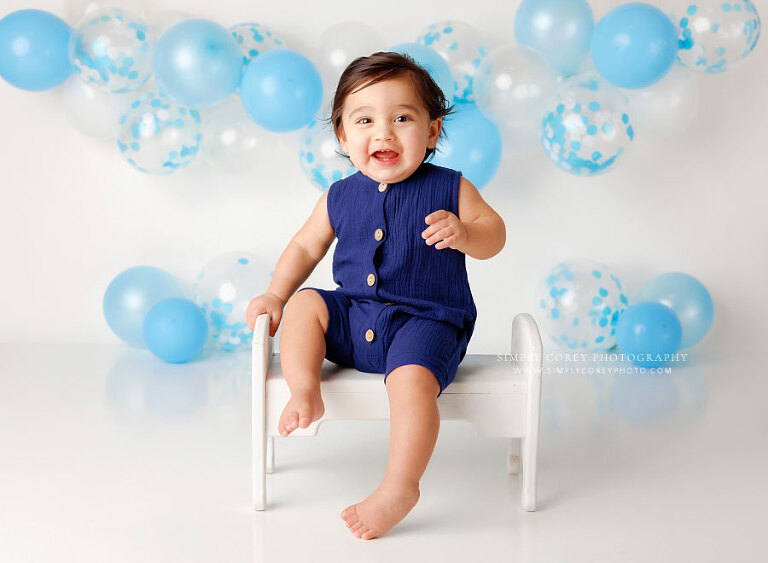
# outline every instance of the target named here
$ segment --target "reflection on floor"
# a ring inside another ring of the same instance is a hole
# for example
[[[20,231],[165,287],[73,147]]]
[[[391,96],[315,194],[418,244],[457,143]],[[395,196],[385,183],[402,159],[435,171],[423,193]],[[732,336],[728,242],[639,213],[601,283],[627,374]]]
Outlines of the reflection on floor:
[[[345,506],[363,499],[377,486],[387,461],[388,431],[387,422],[327,422],[315,438],[276,438],[276,470],[269,478],[268,510],[260,514],[250,509],[250,378],[248,353],[210,354],[188,365],[166,365],[146,352],[117,345],[4,345],[0,345],[0,562],[96,561],[101,562],[389,561],[599,561],[675,561],[756,560],[767,507],[766,381],[755,358],[691,360],[677,363],[670,374],[628,373],[633,366],[611,360],[587,362],[552,355],[545,359],[539,463],[538,512],[521,511],[518,477],[506,474],[504,439],[477,438],[466,423],[444,421],[435,452],[422,482],[420,502],[404,521],[383,538],[368,542],[354,538],[338,516]]]

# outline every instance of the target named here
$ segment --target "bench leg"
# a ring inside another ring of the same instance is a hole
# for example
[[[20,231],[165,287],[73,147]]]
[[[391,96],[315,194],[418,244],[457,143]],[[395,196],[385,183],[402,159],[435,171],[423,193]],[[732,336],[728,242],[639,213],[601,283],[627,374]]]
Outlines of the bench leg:
[[[266,473],[269,474],[273,473],[274,469],[274,437],[272,436],[267,437],[266,462]]]
[[[536,470],[537,444],[535,440],[529,437],[524,437],[522,440],[522,462],[521,466],[522,472],[522,484],[521,488],[522,498],[522,508],[526,511],[536,511]]]
[[[519,474],[520,468],[520,458],[521,438],[509,438],[508,445],[507,468],[509,474]]]

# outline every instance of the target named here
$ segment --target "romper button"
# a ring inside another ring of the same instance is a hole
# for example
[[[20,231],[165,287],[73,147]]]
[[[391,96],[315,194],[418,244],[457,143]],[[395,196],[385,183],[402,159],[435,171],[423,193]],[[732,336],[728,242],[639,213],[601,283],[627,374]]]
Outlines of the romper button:
[[[367,283],[369,286],[373,286],[374,285],[376,280],[375,275],[371,273],[371,274],[368,275],[367,279]]]
[[[380,183],[378,187],[378,191],[380,192],[384,192],[387,188],[388,187],[386,183]]]
[[[369,342],[373,341],[374,337],[374,332],[372,329],[368,329],[365,334],[365,337],[368,342]]]
[[[383,230],[379,228],[377,229],[376,229],[374,237],[375,237],[375,240],[380,241],[383,237]]]

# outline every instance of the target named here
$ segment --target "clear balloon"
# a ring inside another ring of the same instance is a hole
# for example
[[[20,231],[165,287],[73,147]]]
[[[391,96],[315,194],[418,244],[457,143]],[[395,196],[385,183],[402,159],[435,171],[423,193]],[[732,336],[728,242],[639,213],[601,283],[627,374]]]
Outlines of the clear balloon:
[[[592,34],[590,50],[594,64],[600,74],[611,83],[623,88],[641,88],[649,86],[659,80],[668,72],[675,60],[678,48],[677,29],[663,11],[649,4],[637,2],[619,6],[610,11],[598,22]]]
[[[327,28],[321,33],[316,47],[313,51],[311,57],[321,76],[324,91],[322,105],[326,106],[332,101],[341,75],[346,68],[355,58],[372,54],[385,48],[385,42],[377,30],[373,27],[358,21],[347,21],[338,23]]]
[[[322,81],[317,70],[310,60],[298,52],[287,49],[276,49],[265,53],[253,60],[246,68],[240,88],[240,95],[244,108],[251,119],[260,126],[271,131],[282,132],[292,131],[302,128],[313,119],[320,107],[322,99]]]
[[[669,15],[679,28],[679,48],[677,58],[685,66],[706,73],[723,73],[750,54],[757,43],[760,33],[760,17],[753,3],[748,0],[729,2],[710,0],[695,2],[677,0],[676,9]]]
[[[609,350],[615,343],[616,326],[620,314],[628,305],[628,300],[622,292],[622,286],[618,277],[605,265],[589,260],[576,260],[558,264],[548,272],[539,290],[539,307],[543,317],[542,328],[553,344],[571,350],[590,351]]]
[[[594,26],[592,10],[586,0],[523,0],[516,11],[514,22],[514,35],[518,44],[527,45],[541,52],[551,63],[559,76],[570,76],[579,70],[587,55]]]
[[[147,13],[146,0],[66,0],[66,20],[72,22],[79,22],[83,17],[103,8],[119,8],[127,10],[142,17]]]
[[[487,185],[497,172],[501,160],[502,142],[498,128],[479,111],[473,102],[456,103],[455,113],[446,117],[443,123],[446,133],[446,138],[440,140],[432,160],[434,164],[458,170],[479,189]]]
[[[456,88],[451,68],[445,59],[436,51],[424,45],[416,43],[404,43],[389,47],[389,51],[408,55],[415,60],[415,62],[427,70],[432,78],[441,89],[449,103],[452,99],[452,94]]]
[[[276,134],[258,126],[250,120],[238,98],[233,96],[218,108],[202,123],[200,131],[202,136],[200,151],[204,159],[222,171],[241,175],[254,174],[268,164],[277,141]]]
[[[713,322],[714,310],[712,299],[705,286],[693,276],[680,272],[669,272],[655,277],[642,286],[635,297],[635,301],[651,301],[660,303],[672,309],[679,319],[682,326],[682,340],[679,348],[687,348],[699,342],[708,332]]]
[[[112,331],[121,339],[136,347],[146,347],[142,329],[145,316],[152,306],[165,299],[176,297],[185,297],[184,287],[171,274],[159,268],[148,266],[136,266],[123,271],[111,281],[105,292],[103,299],[103,312],[107,323]]]
[[[638,125],[644,136],[654,137],[667,137],[680,133],[689,127],[695,119],[699,104],[699,87],[697,74],[679,64],[675,64],[667,75],[660,81],[647,88],[626,90],[626,94],[630,104],[632,118]]]
[[[89,13],[76,25],[69,42],[69,53],[75,73],[89,85],[104,92],[123,93],[136,90],[149,80],[153,71],[152,62],[155,39],[154,34],[143,20],[133,13],[119,8],[104,8]]]
[[[192,19],[180,22],[169,29],[163,34],[158,42],[154,59],[154,67],[157,82],[164,91],[182,104],[192,108],[209,108],[220,104],[234,92],[240,83],[243,69],[240,49],[232,33],[214,22],[203,19]]]
[[[56,16],[45,11],[26,9],[13,12],[0,19],[0,77],[15,87],[30,91],[39,91],[51,89],[65,81],[70,75],[72,71],[67,51],[71,30],[68,24]]]
[[[198,152],[201,138],[199,131],[201,120],[198,112],[178,104],[162,92],[148,92],[132,102],[128,112],[120,118],[120,133],[117,144],[123,156],[132,166],[145,173],[160,175],[170,174],[188,165]]]
[[[455,20],[449,20],[430,25],[417,39],[417,42],[431,48],[437,52],[448,62],[452,72],[455,86],[452,96],[447,94],[448,100],[456,99],[462,101],[476,101],[474,94],[474,77],[478,67],[489,50],[487,43],[477,29],[466,23]]]
[[[135,93],[116,94],[103,92],[95,89],[76,77],[72,77],[63,85],[61,93],[64,109],[67,117],[71,124],[80,132],[85,135],[96,139],[114,142],[119,134],[120,126],[119,119],[127,110],[136,97]]]
[[[193,302],[184,298],[170,298],[156,303],[148,312],[144,320],[142,327],[143,336],[149,350],[157,357],[168,363],[181,363],[186,362],[195,357],[203,348],[207,340],[208,330],[206,319],[199,307]]]
[[[616,342],[622,353],[630,356],[630,361],[636,365],[649,368],[660,367],[668,363],[677,352],[680,346],[682,330],[680,322],[672,309],[659,303],[653,302],[640,302],[629,307],[619,315],[619,319],[616,328]]]
[[[596,175],[605,172],[613,167],[617,159],[623,155],[634,138],[635,132],[629,114],[629,106],[627,98],[620,90],[593,73],[583,73],[564,80],[558,88],[555,100],[542,120],[541,143],[550,159],[562,170],[577,175]]]
[[[246,315],[247,306],[253,296],[264,292],[269,285],[271,274],[269,268],[263,266],[259,258],[253,254],[232,252],[221,255],[207,263],[197,278],[194,289],[195,301],[205,314],[209,328],[209,343],[216,348],[227,351],[250,347],[253,335],[247,326]]]
[[[244,23],[228,27],[234,37],[241,51],[242,55],[243,65],[245,66],[252,60],[259,55],[270,50],[284,48],[288,48],[288,44],[282,36],[272,28],[266,25],[257,23]]]
[[[557,87],[557,78],[551,66],[544,56],[530,47],[507,44],[492,50],[482,61],[475,75],[474,91],[477,107],[484,115],[500,126],[510,127],[531,126],[538,124]]]
[[[316,119],[311,122],[304,130],[299,142],[299,159],[302,170],[307,178],[318,188],[322,191],[327,190],[332,183],[355,173],[356,169],[350,162],[338,154],[342,152],[332,128],[330,125]]]

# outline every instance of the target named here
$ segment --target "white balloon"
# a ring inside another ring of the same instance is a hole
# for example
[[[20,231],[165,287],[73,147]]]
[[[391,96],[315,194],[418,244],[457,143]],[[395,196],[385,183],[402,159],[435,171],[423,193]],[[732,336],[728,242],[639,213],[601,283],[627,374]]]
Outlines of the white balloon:
[[[696,73],[676,64],[665,77],[658,82],[645,89],[628,89],[624,91],[630,102],[631,114],[636,122],[639,130],[645,135],[661,137],[666,137],[679,133],[687,128],[693,121],[698,110],[699,94],[699,87]]]
[[[514,44],[506,44],[495,49],[482,59],[474,78],[474,96],[477,107],[483,114],[498,125],[510,127],[530,126],[538,124],[555,91],[557,84],[556,74],[544,56],[530,47]]]
[[[275,134],[256,125],[247,115],[238,97],[232,97],[209,116],[203,123],[201,127],[202,138],[201,145],[201,152],[205,160],[223,171],[239,174],[252,174],[265,165],[276,143]]]
[[[346,21],[335,24],[322,32],[318,41],[317,47],[311,57],[321,76],[323,84],[323,107],[332,101],[341,75],[348,65],[357,57],[370,55],[387,47],[384,41],[375,28],[360,22]]]
[[[136,91],[124,94],[111,94],[95,90],[77,77],[73,75],[66,81],[61,90],[62,100],[66,115],[71,124],[80,132],[85,135],[96,139],[114,142],[118,136],[120,129],[119,119],[126,111],[131,103],[136,97]]]
[[[143,17],[147,11],[147,4],[146,0],[67,0],[66,15],[67,20],[70,25],[75,25],[87,15],[97,10],[104,8],[119,8],[126,9],[135,14]]]

